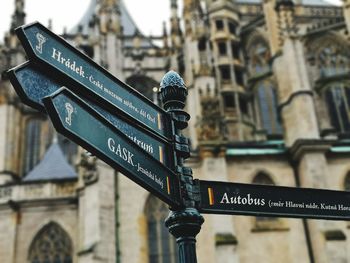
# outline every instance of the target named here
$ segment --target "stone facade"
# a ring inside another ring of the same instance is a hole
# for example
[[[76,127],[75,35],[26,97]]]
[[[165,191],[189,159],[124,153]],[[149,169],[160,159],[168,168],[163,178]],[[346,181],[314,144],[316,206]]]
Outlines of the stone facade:
[[[180,18],[177,0],[168,1],[171,12],[169,31],[165,25],[161,36],[146,36],[141,34],[121,0],[92,0],[88,11],[77,26],[61,35],[105,68],[155,102],[159,103],[157,91],[162,76],[171,68],[183,76],[189,93],[186,108],[191,115],[188,129],[184,133],[191,138],[192,156],[187,163],[193,170],[196,179],[342,190],[350,190],[349,137],[350,133],[350,87],[349,83],[350,59],[349,45],[350,5],[348,0],[340,7],[318,0],[236,0],[184,0]],[[39,257],[67,257],[68,262],[136,262],[176,262],[174,241],[168,236],[162,225],[168,210],[147,192],[124,176],[61,137],[56,135],[46,116],[23,105],[19,100],[8,80],[5,70],[25,61],[25,55],[12,29],[25,23],[24,0],[15,0],[15,8],[10,29],[0,47],[0,211],[0,261],[6,263],[37,262]],[[205,222],[197,238],[197,253],[199,262],[241,263],[258,262],[350,262],[349,223],[341,221],[310,220],[240,216],[204,215]],[[28,180],[29,174],[38,165],[44,163],[47,150],[52,143],[59,143],[69,163],[77,172],[77,176],[69,179],[56,174],[50,174],[43,180]],[[45,240],[51,245],[40,251],[37,247]],[[63,242],[61,247],[54,245],[55,237]],[[55,233],[54,237],[47,239],[49,233]]]

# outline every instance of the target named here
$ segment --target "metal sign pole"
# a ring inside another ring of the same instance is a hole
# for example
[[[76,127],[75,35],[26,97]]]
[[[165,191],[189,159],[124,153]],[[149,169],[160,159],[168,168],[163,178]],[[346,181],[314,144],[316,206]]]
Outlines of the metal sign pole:
[[[160,85],[160,94],[164,109],[173,116],[174,123],[176,162],[176,171],[180,179],[181,193],[184,204],[183,208],[175,211],[171,211],[165,222],[166,227],[168,227],[169,231],[176,239],[178,246],[179,263],[197,263],[196,250],[196,236],[200,231],[204,219],[195,207],[199,199],[199,187],[195,185],[192,175],[192,169],[183,166],[184,160],[190,157],[189,139],[181,135],[181,130],[187,127],[190,116],[183,109],[185,105],[185,101],[187,96],[187,90],[181,77],[175,71],[170,71],[164,76]]]

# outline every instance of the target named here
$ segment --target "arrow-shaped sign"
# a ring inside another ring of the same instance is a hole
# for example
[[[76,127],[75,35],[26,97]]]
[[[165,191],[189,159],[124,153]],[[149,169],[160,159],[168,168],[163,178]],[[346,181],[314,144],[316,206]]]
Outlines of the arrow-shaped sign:
[[[299,188],[275,186],[246,184],[210,181],[199,181],[201,200],[199,212],[207,213],[241,215],[264,216],[287,217],[324,219],[350,220],[350,192],[304,188]]]
[[[85,102],[112,124],[155,158],[165,165],[170,168],[174,167],[174,159],[173,148],[171,144],[165,140],[157,136],[133,122],[116,114],[111,114],[99,106],[94,102],[84,98]],[[18,95],[24,103],[42,112],[46,113],[44,105],[42,101],[43,98],[50,95],[60,89],[62,86],[57,82],[48,78],[38,70],[30,63],[28,62],[8,71],[8,76]]]
[[[84,54],[72,46],[63,39],[55,34],[39,23],[35,23],[17,28],[16,32],[29,58],[39,66],[42,71],[55,80],[59,80],[66,86],[71,87],[76,94],[83,97],[88,97],[93,100],[100,102],[102,107],[107,107],[112,111],[121,111],[128,116],[157,134],[163,136],[169,140],[173,140],[172,135],[172,124],[171,117],[163,110],[131,87],[121,81]]]
[[[71,92],[64,88],[53,95],[44,99],[44,105],[49,116],[57,131],[81,146],[125,175],[173,207],[180,207],[179,181],[176,175],[170,170],[142,149],[127,136],[117,129],[109,122],[105,120],[102,116]]]

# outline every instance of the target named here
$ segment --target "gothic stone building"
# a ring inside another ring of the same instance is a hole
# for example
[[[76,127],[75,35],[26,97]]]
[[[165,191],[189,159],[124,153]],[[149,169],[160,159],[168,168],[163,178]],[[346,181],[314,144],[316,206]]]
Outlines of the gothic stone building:
[[[168,1],[171,12],[169,31],[165,25],[161,36],[145,36],[138,30],[122,0],[91,0],[90,6],[79,24],[63,33],[63,37],[112,73],[157,103],[157,88],[162,77],[171,68],[183,76],[189,92],[186,109],[192,117],[185,134],[191,138],[192,157],[186,163],[193,168],[195,178],[235,182],[344,190],[350,190],[350,38],[350,0],[344,0],[342,7],[318,0],[183,0],[183,10],[179,10],[177,0]],[[168,212],[167,206],[119,173],[61,136],[55,133],[46,116],[25,106],[20,102],[8,80],[5,70],[26,61],[25,55],[12,29],[25,23],[24,0],[15,0],[15,9],[10,27],[0,47],[0,192],[0,261],[4,263],[103,262],[141,263],[176,262],[175,244],[162,223]],[[297,262],[350,262],[350,224],[344,221],[330,221],[238,216],[222,216],[208,215],[197,239],[198,261],[202,263]],[[160,11],[150,6],[155,14]]]

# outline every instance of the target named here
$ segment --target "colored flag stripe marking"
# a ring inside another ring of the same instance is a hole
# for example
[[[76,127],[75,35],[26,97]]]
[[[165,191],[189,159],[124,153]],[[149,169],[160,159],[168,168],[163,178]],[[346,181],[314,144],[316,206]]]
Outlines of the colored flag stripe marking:
[[[164,163],[164,159],[163,148],[162,146],[159,146],[159,159],[161,163]]]
[[[215,200],[214,199],[213,189],[212,188],[208,188],[209,203],[210,205],[214,205]]]
[[[169,196],[171,192],[170,189],[170,184],[169,177],[165,178],[167,179],[167,189]]]
[[[157,116],[158,118],[157,117],[158,121],[158,129],[161,130],[162,130],[162,124],[161,120],[161,116],[158,112]]]

